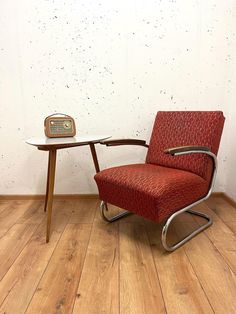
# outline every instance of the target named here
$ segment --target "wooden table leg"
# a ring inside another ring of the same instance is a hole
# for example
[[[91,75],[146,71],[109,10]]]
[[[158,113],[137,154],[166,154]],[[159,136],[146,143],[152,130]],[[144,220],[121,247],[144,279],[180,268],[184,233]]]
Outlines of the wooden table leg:
[[[96,171],[96,173],[100,172],[100,170],[98,161],[95,147],[94,143],[90,143],[89,146],[90,144],[90,148],[93,159],[94,164]]]
[[[49,179],[50,163],[50,153],[48,156],[48,164],[47,179],[46,190],[45,201],[44,208],[44,212],[46,212],[48,201],[48,195],[49,183]]]
[[[49,151],[49,169],[48,188],[48,198],[47,202],[48,206],[47,221],[46,238],[46,242],[49,242],[50,235],[51,219],[52,214],[53,196],[54,187],[55,177],[56,159],[56,152],[58,152],[54,149]]]

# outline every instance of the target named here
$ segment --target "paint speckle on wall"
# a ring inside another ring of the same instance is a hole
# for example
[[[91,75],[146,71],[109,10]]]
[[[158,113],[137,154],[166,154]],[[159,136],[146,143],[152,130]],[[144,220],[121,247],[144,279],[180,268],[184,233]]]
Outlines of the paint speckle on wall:
[[[155,115],[158,110],[223,110],[227,116],[231,108],[235,102],[235,60],[235,4],[231,1],[162,1],[152,0],[144,2],[140,0],[134,1],[76,1],[72,0],[64,1],[44,0],[34,2],[13,0],[0,2],[0,27],[5,31],[1,33],[0,50],[1,61],[0,74],[0,119],[1,157],[0,172],[5,179],[0,182],[0,194],[37,193],[44,193],[45,176],[47,165],[47,155],[24,144],[24,138],[43,136],[43,121],[47,115],[57,112],[68,113],[75,118],[78,134],[107,134],[116,137],[135,137],[149,139]],[[56,191],[60,193],[93,193],[97,190],[93,180],[94,170],[88,146],[59,152]],[[109,151],[103,147],[98,147],[98,154],[102,169],[112,165],[145,161],[146,149],[138,148],[114,149]],[[222,151],[217,186],[220,190],[226,186],[227,165],[231,163],[223,137]]]

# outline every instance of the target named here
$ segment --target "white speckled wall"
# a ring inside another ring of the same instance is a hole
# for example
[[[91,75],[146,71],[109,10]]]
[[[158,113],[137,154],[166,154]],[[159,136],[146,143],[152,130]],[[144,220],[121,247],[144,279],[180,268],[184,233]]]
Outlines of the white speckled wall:
[[[86,0],[43,0],[39,1],[21,0],[0,0],[0,140],[0,171],[1,175],[0,194],[27,194],[44,193],[47,158],[46,153],[38,151],[24,143],[25,138],[43,135],[43,121],[45,116],[54,112],[65,112],[75,117],[79,134],[110,134],[116,137],[135,137],[149,139],[153,121],[157,110],[223,110],[227,120],[219,156],[220,162],[216,190],[226,191],[236,199],[235,185],[236,179],[233,151],[236,155],[235,132],[236,105],[235,55],[236,1],[208,0],[147,1],[137,0],[130,1]],[[88,146],[61,151],[58,155],[56,193],[93,193],[97,190],[93,179],[94,170]],[[111,148],[97,147],[101,168],[112,165],[143,161],[145,156],[145,148]]]

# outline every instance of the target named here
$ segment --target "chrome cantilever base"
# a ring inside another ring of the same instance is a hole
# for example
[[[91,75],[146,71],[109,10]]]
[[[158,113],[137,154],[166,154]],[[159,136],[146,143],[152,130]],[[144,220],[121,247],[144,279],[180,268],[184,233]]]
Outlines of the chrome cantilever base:
[[[171,252],[175,250],[184,244],[202,231],[209,227],[213,223],[211,218],[207,215],[204,213],[192,210],[191,208],[201,203],[206,200],[210,196],[213,189],[214,184],[216,176],[217,168],[217,160],[216,155],[209,151],[193,150],[192,151],[182,152],[178,152],[173,155],[178,156],[188,154],[192,154],[192,153],[196,154],[200,153],[208,155],[212,158],[213,164],[213,172],[208,192],[205,197],[202,198],[186,207],[181,209],[170,216],[167,220],[162,230],[162,234],[161,239],[163,247],[168,251]],[[173,219],[184,212],[187,212],[194,215],[199,216],[206,219],[207,223],[199,227],[192,232],[183,239],[171,246],[168,245],[166,240],[167,236],[168,229]]]
[[[201,232],[207,228],[211,225],[212,225],[212,220],[209,216],[204,213],[203,213],[189,209],[196,205],[200,203],[200,201],[198,201],[176,212],[169,217],[166,222],[162,230],[161,242],[166,251],[172,252],[181,246]],[[167,244],[167,235],[169,227],[173,219],[184,212],[188,212],[189,213],[203,218],[207,220],[207,223],[199,227],[192,232],[183,239],[171,246]],[[110,223],[129,215],[133,213],[128,211],[124,211],[119,214],[115,215],[110,218],[106,216],[105,211],[108,211],[107,203],[103,201],[102,201],[100,205],[101,215],[104,220]]]
[[[191,206],[189,206],[176,212],[169,217],[164,226],[162,230],[162,234],[161,239],[163,247],[168,251],[171,252],[175,250],[197,235],[198,234],[210,226],[213,222],[211,218],[207,215],[203,213],[189,209],[187,209]],[[207,223],[204,224],[193,231],[183,239],[171,246],[167,244],[167,235],[168,229],[173,219],[177,216],[183,213],[183,212],[187,212],[194,215],[201,217],[207,220]],[[195,205],[191,205],[192,208]]]
[[[105,211],[108,211],[107,203],[103,201],[102,201],[100,205],[100,210],[101,216],[104,220],[108,222],[112,222],[117,220],[121,218],[129,215],[132,214],[131,212],[127,211],[123,211],[122,213],[115,215],[110,218],[105,215]]]

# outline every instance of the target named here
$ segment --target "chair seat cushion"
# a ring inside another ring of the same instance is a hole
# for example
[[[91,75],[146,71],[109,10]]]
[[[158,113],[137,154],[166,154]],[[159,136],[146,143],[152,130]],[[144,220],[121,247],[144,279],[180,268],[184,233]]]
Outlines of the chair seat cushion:
[[[202,198],[207,194],[209,184],[201,177],[193,173],[187,171],[171,168],[150,164],[135,164],[110,168],[102,171],[94,176],[98,186],[100,198],[106,202],[135,213],[149,219],[159,222],[167,218],[173,213]]]

